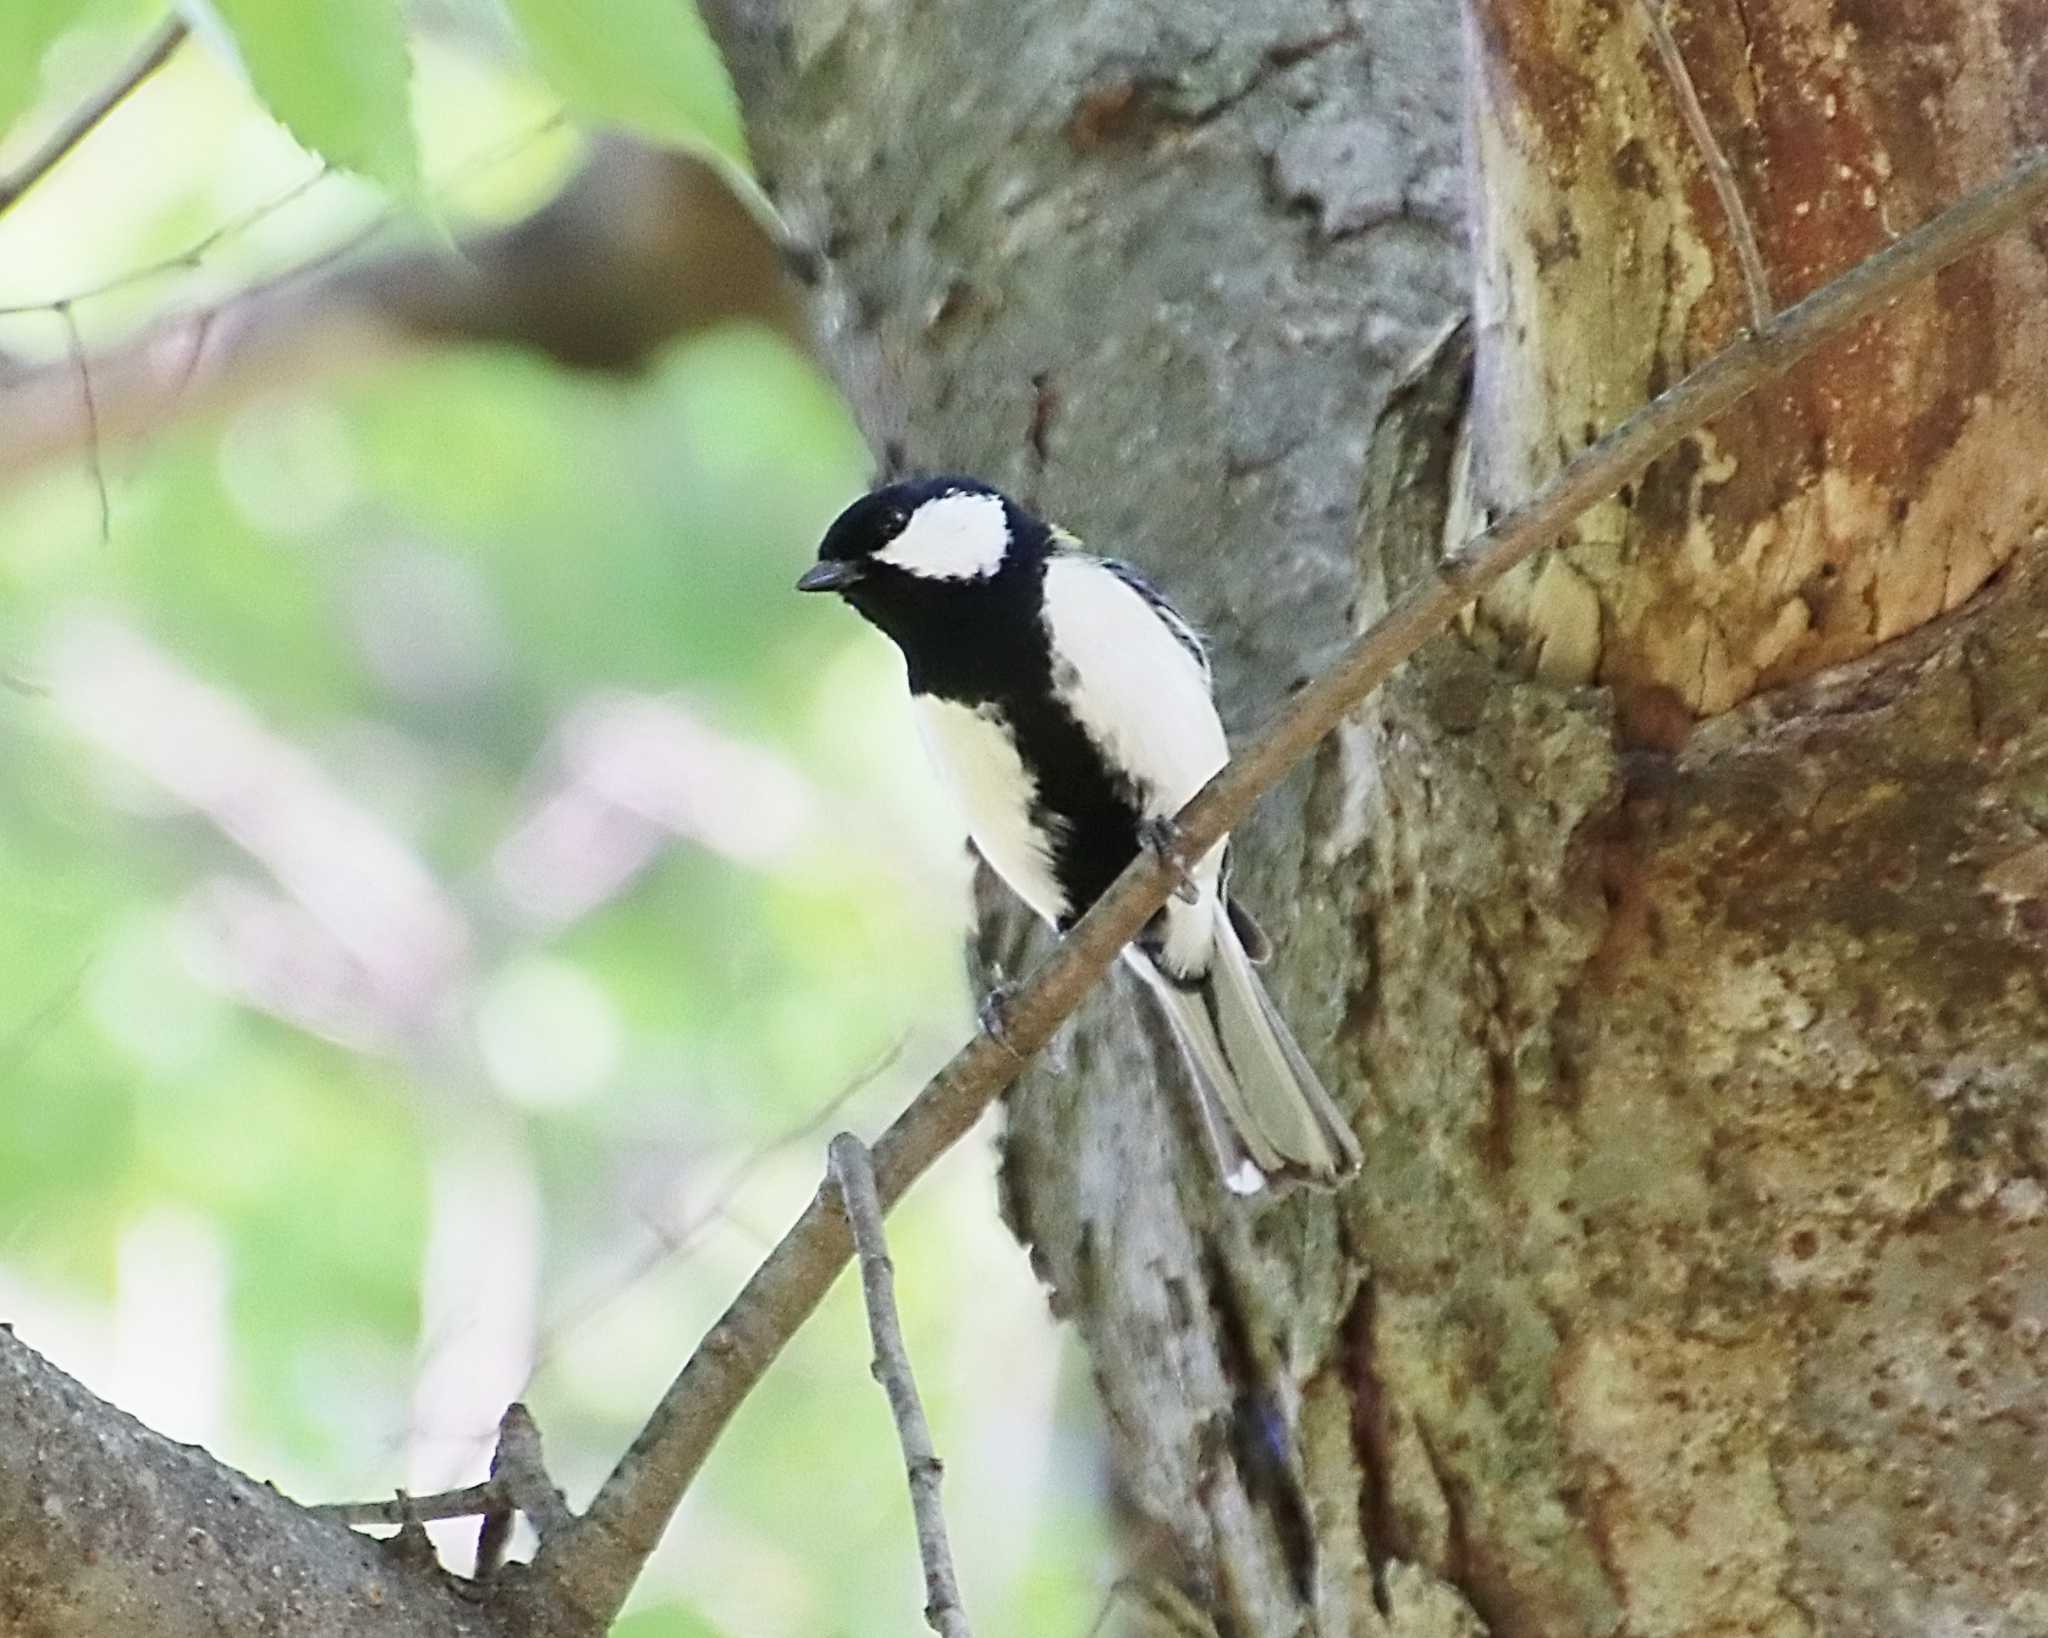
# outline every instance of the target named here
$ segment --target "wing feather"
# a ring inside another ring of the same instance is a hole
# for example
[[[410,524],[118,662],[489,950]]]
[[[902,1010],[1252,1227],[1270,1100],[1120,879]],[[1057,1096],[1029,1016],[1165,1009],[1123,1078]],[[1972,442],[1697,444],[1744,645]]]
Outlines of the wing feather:
[[[1182,647],[1195,660],[1206,686],[1213,689],[1213,678],[1205,641],[1200,634],[1155,586],[1133,567],[1119,560],[1099,557],[1098,562],[1110,573],[1139,595]]]

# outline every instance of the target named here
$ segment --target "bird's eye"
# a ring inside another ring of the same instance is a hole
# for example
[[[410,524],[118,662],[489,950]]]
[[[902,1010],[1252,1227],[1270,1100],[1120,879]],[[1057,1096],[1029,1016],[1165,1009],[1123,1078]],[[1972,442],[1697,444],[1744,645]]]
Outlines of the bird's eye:
[[[906,527],[909,521],[909,514],[901,508],[891,508],[884,515],[884,528],[891,535],[899,533]]]

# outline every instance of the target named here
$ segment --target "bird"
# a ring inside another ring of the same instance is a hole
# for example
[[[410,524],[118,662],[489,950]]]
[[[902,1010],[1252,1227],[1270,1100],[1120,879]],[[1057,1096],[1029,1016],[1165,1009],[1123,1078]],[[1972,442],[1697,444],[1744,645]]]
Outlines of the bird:
[[[1036,915],[1064,934],[1144,847],[1171,857],[1174,816],[1229,759],[1206,650],[1195,630],[1145,578],[1124,563],[1085,551],[1078,539],[984,482],[957,475],[895,481],[854,500],[829,527],[797,590],[838,595],[900,650],[921,738],[981,857]],[[1160,1006],[1188,1068],[1206,1138],[1225,1186],[1238,1195],[1298,1183],[1333,1186],[1358,1171],[1362,1150],[1253,970],[1266,940],[1227,889],[1227,837],[1182,870],[1181,887],[1122,954]]]

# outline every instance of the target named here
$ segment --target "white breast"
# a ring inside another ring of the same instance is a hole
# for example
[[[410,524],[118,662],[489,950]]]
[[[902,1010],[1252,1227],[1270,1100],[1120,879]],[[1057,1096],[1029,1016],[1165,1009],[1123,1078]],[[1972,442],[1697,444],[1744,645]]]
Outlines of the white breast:
[[[1069,909],[1053,872],[1047,838],[1032,825],[1030,816],[1037,789],[999,712],[994,706],[969,707],[927,695],[914,697],[916,719],[927,750],[962,813],[977,849],[1003,880],[1043,919],[1056,923]]]

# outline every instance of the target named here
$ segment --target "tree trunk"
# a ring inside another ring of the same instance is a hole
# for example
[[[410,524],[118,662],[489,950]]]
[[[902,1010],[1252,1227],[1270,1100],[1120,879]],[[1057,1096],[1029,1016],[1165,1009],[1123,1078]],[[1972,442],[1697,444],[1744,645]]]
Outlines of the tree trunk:
[[[1964,603],[2039,528],[2048,509],[2041,484],[2013,478],[2048,458],[2048,239],[2037,231],[1956,264],[1659,463],[1635,492],[1583,516],[1570,550],[1516,577],[1485,599],[1482,613],[1552,681],[1615,686],[1630,724],[1667,738],[1669,718],[1724,711],[1764,687],[1855,657]],[[1511,502],[1548,479],[1569,454],[1728,341],[1749,319],[1728,223],[1644,22],[1645,0],[1470,0],[1477,306],[1482,332],[1472,431],[1474,489],[1485,504]],[[2035,0],[1798,0],[1768,8],[1710,0],[1675,18],[1675,35],[1706,118],[1729,157],[1777,301],[1787,304],[2006,168],[2018,147],[2048,131],[2048,12]]]
[[[1091,1356],[1127,1497],[1168,1546],[1172,1576],[1222,1633],[2035,1633],[2045,1629],[2042,1394],[2048,1324],[2042,946],[2048,935],[2048,580],[2020,552],[2043,515],[2041,239],[1979,255],[1698,440],[1405,670],[1239,838],[1239,883],[1278,937],[1274,989],[1368,1144],[1366,1175],[1350,1191],[1247,1208],[1215,1187],[1159,1026],[1128,991],[1097,999],[1058,1064],[1012,1096],[1004,1168],[1010,1217]],[[827,261],[817,299],[826,345],[874,429],[921,467],[974,470],[1154,571],[1213,636],[1230,720],[1253,723],[1480,509],[1511,499],[1745,322],[1729,238],[1636,9],[1620,0],[1471,0],[1478,323],[1395,374],[1464,305],[1458,25],[1449,0],[1138,6],[1127,0],[956,0],[946,7],[730,0],[716,7],[772,190]],[[1734,159],[1779,300],[1795,297],[2040,138],[2047,58],[2038,3],[1753,8],[1712,0],[1676,20],[1702,105]],[[985,924],[984,954],[1014,953],[1015,916]]]

